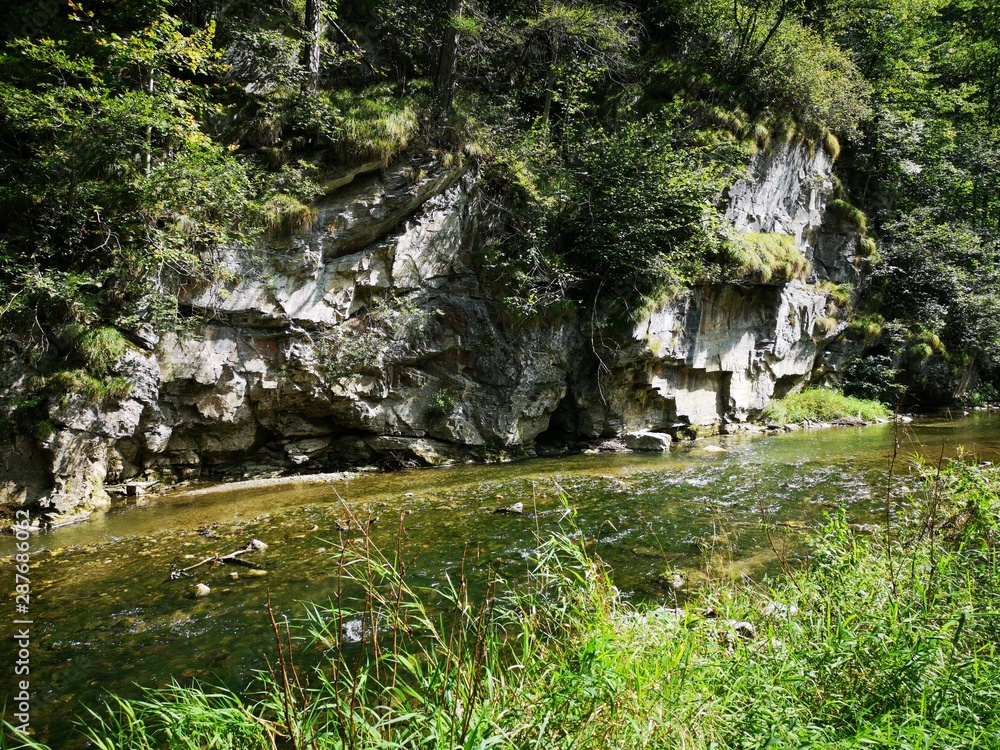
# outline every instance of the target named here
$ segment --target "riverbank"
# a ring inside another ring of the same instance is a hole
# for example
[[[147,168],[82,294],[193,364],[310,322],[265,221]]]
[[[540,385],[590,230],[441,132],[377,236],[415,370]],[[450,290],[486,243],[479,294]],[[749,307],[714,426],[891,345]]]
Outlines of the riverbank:
[[[676,425],[672,434],[649,431],[627,433],[610,439],[544,444],[513,454],[502,454],[457,456],[429,466],[453,466],[459,464],[496,464],[542,457],[548,458],[616,453],[662,453],[678,447],[693,449],[707,446],[709,451],[724,450],[725,440],[800,430],[817,430],[840,426],[860,427],[891,422],[888,410],[877,402],[844,397],[835,391],[812,389],[773,402],[757,421],[723,424],[704,434],[691,426]],[[270,471],[257,476],[247,473],[237,476],[175,482],[138,481],[106,486],[105,490],[115,499],[112,509],[133,506],[145,506],[155,502],[272,489],[339,483],[362,476],[393,471],[392,467],[366,465],[343,471],[289,474]],[[51,519],[41,513],[34,513],[35,523],[29,530],[55,529],[89,521],[96,514],[85,512]],[[910,423],[912,417],[899,415],[899,422]],[[410,466],[406,468],[430,468],[422,466]]]
[[[391,743],[398,747],[635,747],[986,748],[1000,744],[1000,671],[994,605],[1000,584],[997,556],[1000,471],[994,467],[957,462],[929,480],[914,496],[893,501],[908,514],[891,516],[893,539],[855,536],[837,514],[813,537],[811,562],[801,568],[786,560],[781,580],[760,583],[715,579],[685,601],[637,607],[620,595],[601,560],[567,534],[539,541],[529,578],[510,589],[494,578],[483,597],[471,597],[461,575],[442,591],[419,588],[398,572],[394,558],[357,541],[335,555],[346,586],[362,585],[373,594],[359,609],[314,608],[292,644],[279,626],[281,645],[272,645],[272,670],[249,692],[180,687],[153,693],[90,722],[86,732],[99,747],[376,747]],[[307,675],[292,664],[303,643],[328,653],[319,669]],[[426,605],[431,596],[452,610],[445,627]]]

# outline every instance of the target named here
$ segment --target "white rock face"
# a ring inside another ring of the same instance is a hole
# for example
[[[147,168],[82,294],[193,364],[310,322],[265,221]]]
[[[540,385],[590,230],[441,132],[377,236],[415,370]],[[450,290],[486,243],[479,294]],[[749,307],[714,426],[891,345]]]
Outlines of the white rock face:
[[[833,192],[832,161],[827,153],[821,149],[812,152],[797,142],[784,142],[765,152],[758,152],[752,159],[749,178],[738,182],[730,188],[730,200],[726,216],[739,230],[745,232],[775,233],[793,235],[801,248],[811,245],[814,232],[822,225],[826,203]]]
[[[730,189],[726,216],[740,233],[775,233],[793,236],[811,266],[814,280],[828,280],[838,283],[853,283],[859,280],[858,235],[855,227],[827,211],[826,207],[833,196],[833,165],[830,156],[822,149],[811,149],[798,142],[786,142],[753,156],[747,178],[736,182]]]
[[[464,166],[401,165],[382,177],[361,178],[323,201],[313,230],[252,254],[229,252],[229,282],[181,289],[182,301],[203,322],[139,339],[151,350],[130,352],[117,368],[135,382],[132,394],[117,405],[99,406],[74,399],[51,411],[56,430],[43,444],[19,447],[0,456],[8,467],[0,496],[18,502],[42,497],[59,514],[107,506],[103,484],[150,477],[174,478],[295,470],[319,471],[374,463],[438,465],[475,457],[532,455],[535,442],[619,437],[663,450],[674,437],[716,432],[757,413],[773,397],[805,384],[824,345],[838,329],[822,289],[810,284],[715,286],[690,291],[654,310],[618,342],[590,336],[590,316],[562,318],[534,326],[505,326],[489,287],[478,274],[477,253],[490,231],[491,214],[480,197],[475,178]],[[733,187],[728,213],[738,230],[794,234],[824,279],[853,267],[848,261],[820,261],[817,249],[832,236],[822,210],[831,190],[829,157],[789,145],[753,161],[752,179]],[[6,388],[28,377],[10,370]]]
[[[640,366],[647,372],[649,388],[664,402],[663,411],[671,420],[697,426],[719,425],[723,419],[742,421],[762,410],[780,386],[786,389],[803,384],[811,373],[822,344],[832,338],[837,327],[827,328],[820,322],[829,317],[826,292],[797,281],[782,286],[741,288],[736,286],[714,287],[693,291],[651,313],[634,328],[633,337],[640,344],[632,349],[633,367]]]

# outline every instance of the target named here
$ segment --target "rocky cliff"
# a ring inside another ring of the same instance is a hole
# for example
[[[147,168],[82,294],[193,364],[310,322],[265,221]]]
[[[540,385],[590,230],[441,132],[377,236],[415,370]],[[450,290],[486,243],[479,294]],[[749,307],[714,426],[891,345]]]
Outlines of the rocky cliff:
[[[847,283],[857,278],[856,236],[824,211],[832,190],[830,157],[789,143],[753,159],[749,177],[731,187],[727,215],[737,230],[792,234],[813,267],[809,280],[777,285],[721,285],[692,290],[657,307],[628,329],[610,325],[604,310],[517,325],[506,323],[480,274],[481,250],[491,240],[493,218],[480,194],[474,170],[459,162],[412,161],[382,173],[353,176],[318,205],[318,220],[310,231],[250,253],[231,250],[216,281],[177,287],[186,325],[171,332],[143,331],[116,369],[134,382],[130,395],[115,405],[92,404],[77,395],[50,407],[51,434],[39,440],[21,438],[3,453],[6,502],[43,501],[59,518],[108,506],[106,486],[131,480],[258,475],[273,472],[310,472],[361,465],[438,464],[465,459],[531,455],[540,447],[611,438],[645,430],[688,436],[734,429],[775,397],[805,384],[841,323],[828,282]],[[6,388],[21,388],[31,369],[11,367]]]

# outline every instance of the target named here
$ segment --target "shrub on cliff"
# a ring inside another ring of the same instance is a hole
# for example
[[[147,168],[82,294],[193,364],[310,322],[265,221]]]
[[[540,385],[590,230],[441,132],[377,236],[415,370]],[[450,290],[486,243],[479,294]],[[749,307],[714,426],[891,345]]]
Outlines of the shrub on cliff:
[[[582,271],[592,278],[621,281],[627,284],[679,286],[697,283],[713,277],[712,258],[721,250],[723,218],[715,203],[718,195],[732,182],[735,166],[743,153],[740,145],[729,139],[703,146],[683,142],[681,107],[676,103],[646,117],[625,123],[619,129],[595,132],[574,152],[570,168],[578,189],[560,224],[560,246]]]

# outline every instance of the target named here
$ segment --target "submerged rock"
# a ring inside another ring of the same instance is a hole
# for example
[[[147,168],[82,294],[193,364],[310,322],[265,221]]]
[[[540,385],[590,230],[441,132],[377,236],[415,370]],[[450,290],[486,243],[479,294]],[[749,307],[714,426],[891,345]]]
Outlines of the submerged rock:
[[[193,593],[195,597],[203,597],[209,595],[211,592],[211,588],[203,583],[199,583],[195,585]]]

